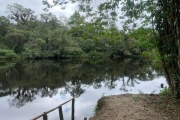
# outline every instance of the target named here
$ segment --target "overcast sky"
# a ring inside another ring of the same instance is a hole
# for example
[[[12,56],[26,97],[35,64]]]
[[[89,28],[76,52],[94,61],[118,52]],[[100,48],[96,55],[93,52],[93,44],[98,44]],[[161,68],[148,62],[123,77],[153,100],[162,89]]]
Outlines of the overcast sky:
[[[33,10],[34,12],[35,10],[35,14],[38,15],[42,13],[44,13],[43,8],[47,7],[46,6],[42,4],[42,0],[0,0],[0,6],[1,4],[0,11],[0,16],[4,16],[5,15],[6,17],[7,13],[6,14],[7,9],[6,9],[8,4],[11,5],[14,3],[16,3],[20,4],[26,8],[29,8]],[[52,8],[50,8],[49,12],[50,12],[57,16],[58,19],[60,15],[61,16],[64,16],[69,17],[73,14],[76,9],[76,5],[74,4],[68,4],[68,7],[67,5],[65,10],[63,10],[59,7],[61,6],[56,6]],[[117,27],[120,29],[122,29],[122,25],[120,20],[117,21],[119,22],[116,22]],[[51,2],[54,0],[49,0],[47,1]]]
[[[14,3],[16,3],[20,4],[26,8],[29,8],[33,10],[33,12],[34,10],[36,14],[44,13],[44,11],[42,9],[46,7],[46,6],[42,4],[42,0],[0,0],[0,6],[1,4],[0,11],[0,16],[5,15],[6,15],[6,12],[4,12],[8,9],[6,9],[8,4],[11,5]],[[51,12],[58,17],[63,15],[67,17],[68,17],[73,14],[73,13],[75,10],[75,5],[73,4],[71,4],[67,6],[65,10],[63,10],[58,6],[51,8],[50,7],[50,12]],[[47,1],[51,1],[53,0],[49,0]]]

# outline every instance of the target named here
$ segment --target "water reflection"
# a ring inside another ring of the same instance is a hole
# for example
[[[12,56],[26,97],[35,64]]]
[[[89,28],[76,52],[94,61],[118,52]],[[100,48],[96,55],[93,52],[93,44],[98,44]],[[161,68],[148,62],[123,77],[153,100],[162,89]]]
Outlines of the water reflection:
[[[12,94],[10,95],[13,96],[14,99],[10,100],[9,101],[10,106],[14,106],[18,108],[24,105],[28,102],[31,102],[37,98],[34,96],[38,95],[42,97],[48,97],[46,96],[52,97],[52,96],[57,94],[58,89],[56,88],[57,89],[52,89],[48,87],[40,88],[41,89],[33,88],[32,88],[25,86],[26,87],[22,86],[24,87],[19,87],[13,90]]]
[[[99,60],[89,61],[85,60],[81,61],[66,61],[44,60],[38,60],[34,61],[32,60],[17,64],[13,67],[2,69],[0,71],[0,99],[8,95],[12,96],[8,101],[9,105],[13,107],[19,108],[26,105],[26,104],[34,101],[40,97],[43,98],[47,97],[51,98],[59,94],[64,95],[69,94],[73,97],[79,97],[83,94],[87,94],[89,89],[100,89],[103,87],[108,88],[108,90],[112,90],[117,88],[121,91],[128,92],[132,90],[131,88],[135,87],[143,81],[149,81],[153,80],[158,77],[163,76],[163,72],[161,69],[151,66],[148,61],[145,61],[137,59],[126,59],[122,60],[113,61],[109,60]]]
[[[28,61],[21,63],[23,64],[18,64],[14,67],[10,69],[2,70],[0,73],[1,80],[0,83],[1,84],[0,89],[1,89],[0,96],[4,96],[10,94],[15,98],[11,101],[9,101],[10,105],[18,107],[25,105],[26,102],[31,102],[36,99],[35,95],[39,95],[43,97],[49,96],[50,97],[57,94],[58,88],[62,87],[66,88],[60,93],[64,94],[69,93],[74,97],[78,97],[86,91],[82,86],[86,85],[91,86],[95,89],[99,89],[103,85],[99,84],[103,81],[106,87],[113,90],[116,86],[115,82],[119,79],[123,81],[122,87],[119,89],[122,90],[127,91],[126,86],[134,87],[136,83],[139,84],[138,80],[145,81],[152,80],[157,77],[163,75],[162,71],[151,66],[147,62],[140,60],[127,59],[125,60],[115,62],[111,61],[106,61],[95,63],[98,61],[86,61],[82,62],[74,61],[76,62],[66,61],[55,61],[51,60],[35,61]],[[125,77],[129,78],[125,81]]]

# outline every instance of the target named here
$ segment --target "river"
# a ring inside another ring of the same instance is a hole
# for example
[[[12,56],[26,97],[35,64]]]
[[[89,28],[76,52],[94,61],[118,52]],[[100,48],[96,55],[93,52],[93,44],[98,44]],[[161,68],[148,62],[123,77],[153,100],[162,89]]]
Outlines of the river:
[[[125,94],[129,93],[134,94],[143,93],[148,94],[152,93],[157,94],[161,90],[160,85],[164,84],[165,87],[168,86],[164,77],[162,69],[153,66],[147,61],[136,59],[127,59],[111,61],[112,60],[100,60],[63,60],[30,60],[15,64],[7,63],[0,63],[0,101],[1,105],[0,110],[0,120],[27,120],[32,118],[72,98],[72,97],[76,97],[75,102],[75,120],[81,120],[85,117],[89,118],[93,116],[94,114],[93,110],[97,102],[102,96],[106,96],[120,94]],[[71,120],[71,102],[63,106],[63,113],[65,120]],[[56,110],[48,115],[49,120],[59,120],[58,110]]]

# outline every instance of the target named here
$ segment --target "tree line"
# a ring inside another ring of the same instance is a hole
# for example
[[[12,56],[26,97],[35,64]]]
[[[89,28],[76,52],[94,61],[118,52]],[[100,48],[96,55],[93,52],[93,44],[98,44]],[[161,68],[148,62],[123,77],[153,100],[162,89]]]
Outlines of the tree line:
[[[19,57],[24,59],[29,58],[33,59],[40,58],[63,58],[86,57],[94,58],[107,57],[113,58],[120,57],[145,56],[150,56],[157,52],[153,44],[152,29],[143,27],[127,33],[124,29],[120,31],[115,24],[115,22],[111,22],[111,23],[107,21],[101,22],[99,17],[95,17],[91,20],[87,20],[85,16],[81,15],[79,11],[75,11],[73,15],[68,18],[61,16],[59,18],[51,13],[47,12],[47,11],[41,14],[36,15],[34,11],[19,4],[15,3],[7,6],[7,16],[0,16],[0,55],[0,59],[15,59]]]

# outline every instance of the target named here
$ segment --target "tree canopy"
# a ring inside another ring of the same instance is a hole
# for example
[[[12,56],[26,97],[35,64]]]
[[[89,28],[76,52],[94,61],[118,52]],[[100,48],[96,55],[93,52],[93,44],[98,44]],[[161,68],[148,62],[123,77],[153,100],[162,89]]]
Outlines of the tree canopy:
[[[151,48],[147,49],[144,47],[151,43],[149,38],[142,37],[141,36],[147,36],[152,29],[141,28],[137,30],[136,32],[140,37],[138,37],[134,34],[135,32],[127,33],[123,30],[119,30],[114,23],[112,19],[109,25],[108,19],[101,22],[101,17],[96,14],[92,15],[93,19],[87,20],[85,15],[82,15],[80,11],[76,11],[68,18],[62,16],[58,17],[47,11],[39,15],[35,15],[35,12],[29,8],[26,8],[19,4],[15,3],[7,6],[7,17],[3,16],[0,16],[0,25],[2,29],[0,31],[0,50],[4,51],[8,51],[10,50],[17,54],[23,58],[39,59],[44,58],[66,58],[79,57],[100,58],[104,57],[105,58],[129,57],[138,56],[149,56],[148,53],[151,54],[152,50]],[[140,29],[144,31],[142,33]],[[2,58],[6,58],[5,56]],[[14,59],[14,57],[11,58]]]

